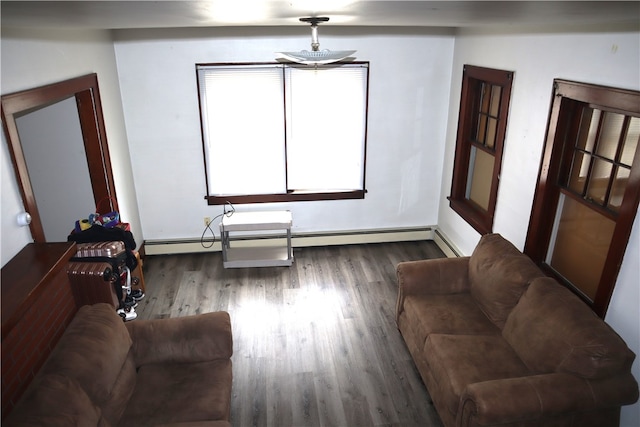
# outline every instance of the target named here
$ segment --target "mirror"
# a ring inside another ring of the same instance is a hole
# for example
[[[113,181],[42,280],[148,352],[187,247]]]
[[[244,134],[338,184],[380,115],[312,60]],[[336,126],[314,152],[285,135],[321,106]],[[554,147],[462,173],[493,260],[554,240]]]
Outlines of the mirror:
[[[75,220],[81,218],[64,218],[66,231],[58,229],[63,225],[47,225],[50,218],[43,218],[51,209],[51,198],[75,197],[84,206],[106,200],[100,206],[114,211],[117,204],[96,73],[45,86],[2,96],[2,116],[6,137],[25,208],[32,218],[30,229],[34,242],[64,241]],[[52,178],[53,186],[48,189],[42,186],[49,172],[68,167],[84,160],[87,166],[67,173],[63,178],[68,181],[76,173],[81,180],[90,182],[90,187],[77,185]],[[36,127],[32,121],[38,116],[45,116],[52,125],[48,133],[42,126],[43,120]],[[75,152],[60,153],[69,138],[78,140],[74,148],[64,148]],[[48,154],[42,149],[42,155],[33,154],[40,149],[37,144],[50,144]],[[59,126],[54,126],[61,116],[66,116],[69,121]],[[76,130],[75,137],[64,134],[75,126]],[[84,145],[84,159],[78,153]],[[61,157],[57,160],[52,157],[54,152]],[[78,127],[82,136],[76,134]],[[78,117],[72,116],[75,109]],[[92,201],[83,200],[92,197]],[[77,108],[73,109],[74,100]]]
[[[28,169],[31,183],[42,223],[46,241],[51,242],[65,241],[76,220],[86,218],[93,208],[93,195],[75,97],[64,100],[16,118],[23,153]]]

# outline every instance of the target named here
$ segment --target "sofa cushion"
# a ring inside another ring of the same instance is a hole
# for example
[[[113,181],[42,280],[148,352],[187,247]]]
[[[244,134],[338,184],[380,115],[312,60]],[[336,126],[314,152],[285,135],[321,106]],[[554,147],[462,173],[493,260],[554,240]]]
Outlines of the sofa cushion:
[[[229,312],[219,311],[181,317],[150,320],[141,320],[127,323],[126,326],[133,342],[134,357],[137,365],[160,363],[183,363],[202,362],[217,359],[229,359],[233,353],[233,345],[231,323]]]
[[[207,421],[187,422],[183,422],[163,424],[157,425],[153,427],[231,427],[230,421],[222,420],[217,420],[215,421]]]
[[[432,334],[427,339],[424,350],[424,355],[430,368],[438,390],[428,390],[433,394],[438,394],[451,415],[455,419],[461,396],[469,384],[499,379],[530,375],[530,371],[524,364],[505,340],[499,335],[484,336],[480,335],[460,335]]]
[[[7,418],[3,422],[3,426],[19,426],[23,427],[34,426],[98,426],[105,427],[109,425],[101,416],[100,408],[95,405],[75,380],[60,375],[48,374],[37,378]]]
[[[575,374],[590,379],[598,379],[629,371],[635,356],[620,337],[583,302],[569,290],[551,278],[546,277],[534,280],[508,318],[503,331],[503,335],[527,366],[536,373],[563,372]]]
[[[81,307],[56,346],[42,369],[43,374],[54,373],[74,379],[82,387],[93,402],[100,406],[111,400],[111,394],[117,379],[121,377],[123,368],[134,369],[132,365],[124,365],[131,346],[131,340],[123,321],[117,314],[112,306],[108,304],[97,304]]]
[[[468,292],[461,294],[439,295],[415,295],[407,296],[404,303],[404,314],[406,320],[405,324],[410,325],[414,332],[414,336],[419,340],[421,347],[429,335],[433,333],[446,334],[480,334],[485,335],[500,334],[500,330],[490,321],[479,308],[474,299]]]
[[[529,257],[523,254],[508,241],[498,234],[488,234],[483,236],[471,256],[469,263],[469,276],[471,293],[482,310],[495,325],[502,329],[509,314],[532,279],[545,276]]]
[[[120,426],[137,426],[211,420],[227,420],[229,416],[232,381],[231,359],[219,359],[214,361],[195,363],[161,363],[144,365],[139,368],[137,384],[132,397],[119,423]]]
[[[109,400],[105,402],[101,405],[102,413],[103,417],[109,421],[112,425],[116,425],[121,418],[124,411],[133,393],[135,387],[137,376],[136,366],[132,351],[131,349],[119,376],[116,380],[112,389]]]

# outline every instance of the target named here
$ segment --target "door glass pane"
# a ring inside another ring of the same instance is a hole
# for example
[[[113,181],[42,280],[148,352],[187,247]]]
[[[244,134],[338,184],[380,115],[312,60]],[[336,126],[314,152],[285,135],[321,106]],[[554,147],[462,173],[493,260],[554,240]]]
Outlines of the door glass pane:
[[[484,144],[485,142],[485,137],[487,122],[487,116],[482,114],[480,114],[478,120],[478,124],[477,133],[475,139],[475,141],[480,142],[478,143]]]
[[[498,86],[482,83],[480,94],[480,102],[478,114],[478,123],[476,131],[475,140],[489,148],[494,148],[496,137],[500,103],[500,99],[502,88]]]
[[[491,102],[490,115],[494,117],[498,117],[499,115],[499,107],[501,95],[501,90],[502,90],[501,86],[494,85],[492,87]]]
[[[598,155],[612,160],[615,159],[618,144],[620,140],[625,116],[617,113],[605,112],[604,119],[602,125],[600,137],[598,142],[597,151]]]
[[[482,83],[481,102],[480,112],[487,114],[489,113],[489,107],[491,100],[491,85],[484,83]]]
[[[596,110],[586,107],[582,111],[581,121],[577,139],[576,146],[586,151],[592,152],[596,138],[600,115],[600,110]]]
[[[472,201],[484,210],[488,210],[494,164],[494,156],[482,150],[472,147],[471,152],[471,156],[469,168],[469,175],[467,183],[466,195],[467,199]]]
[[[601,159],[596,159],[589,182],[587,193],[587,197],[597,204],[604,205],[606,193],[612,170],[612,165],[611,163]]]
[[[627,133],[622,150],[620,162],[628,166],[632,165],[640,138],[640,118],[636,117],[631,117]]]
[[[493,118],[489,118],[488,121],[488,125],[485,144],[488,148],[494,148],[496,136],[497,128],[497,119]]]
[[[555,229],[547,260],[549,265],[593,301],[604,266],[616,223],[586,206],[562,194],[556,216]]]
[[[569,180],[568,187],[577,194],[581,195],[584,194],[584,189],[589,166],[591,159],[591,155],[576,151],[574,154],[574,159]]]
[[[630,173],[629,169],[621,167],[618,167],[614,182],[613,183],[611,193],[607,207],[613,211],[618,212],[621,205],[624,194],[628,181]]]

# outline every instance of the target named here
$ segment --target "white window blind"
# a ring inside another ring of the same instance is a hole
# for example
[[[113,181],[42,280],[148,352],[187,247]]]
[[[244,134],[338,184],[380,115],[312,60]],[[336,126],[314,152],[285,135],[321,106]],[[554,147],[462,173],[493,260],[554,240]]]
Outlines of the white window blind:
[[[296,68],[280,64],[238,65],[196,65],[199,90],[208,196],[214,197],[302,193],[331,193],[364,190],[364,181],[368,64],[358,64]]]
[[[209,194],[215,195],[270,194],[286,191],[286,182],[282,171],[285,167],[284,138],[284,110],[282,70],[272,67],[249,66],[199,67],[200,94]]]
[[[364,163],[364,149],[366,122],[366,70],[361,67],[342,67],[325,69],[303,68],[287,68],[287,134],[288,186],[291,191],[340,191],[361,189],[363,185]]]

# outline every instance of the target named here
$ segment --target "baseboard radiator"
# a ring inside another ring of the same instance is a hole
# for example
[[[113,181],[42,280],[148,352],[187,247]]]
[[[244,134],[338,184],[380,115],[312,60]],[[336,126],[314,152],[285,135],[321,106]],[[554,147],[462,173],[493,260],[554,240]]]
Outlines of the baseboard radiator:
[[[306,247],[357,244],[428,240],[435,240],[435,227],[418,227],[413,228],[345,231],[328,233],[292,233],[292,247]],[[157,255],[221,251],[220,239],[216,237],[215,242],[210,238],[204,240],[196,239],[148,240],[144,242],[145,255]],[[247,247],[268,246],[273,244],[274,239],[279,239],[283,237],[265,235],[255,236],[247,235],[233,239],[233,246]]]
[[[451,242],[441,230],[436,228],[433,233],[433,239],[440,249],[444,252],[447,257],[452,258],[458,257],[462,256],[462,252]]]

